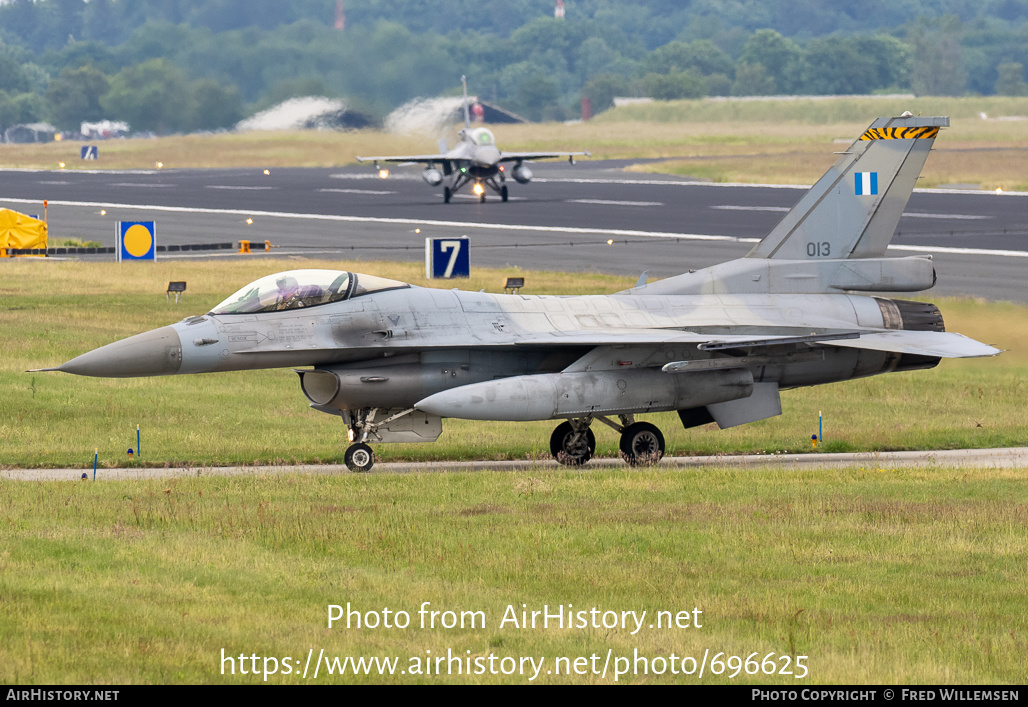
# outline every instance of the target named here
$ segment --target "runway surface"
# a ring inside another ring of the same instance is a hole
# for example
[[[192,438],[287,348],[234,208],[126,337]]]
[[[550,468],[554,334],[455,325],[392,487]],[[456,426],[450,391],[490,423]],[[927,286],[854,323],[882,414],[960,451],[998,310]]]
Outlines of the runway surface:
[[[159,244],[213,243],[247,239],[274,244],[271,255],[424,262],[424,237],[468,235],[472,241],[472,265],[554,270],[597,271],[637,277],[644,270],[657,279],[742,256],[795,204],[807,187],[718,185],[665,176],[623,172],[624,161],[588,161],[572,166],[562,162],[540,162],[532,165],[537,177],[527,186],[508,181],[511,197],[506,204],[491,194],[485,204],[463,193],[444,205],[440,189],[424,184],[418,167],[396,167],[384,181],[369,167],[258,170],[254,169],[109,171],[0,171],[0,206],[37,214],[46,198],[52,238],[74,237],[113,245],[117,220],[156,220]],[[932,253],[940,277],[934,293],[1028,302],[1028,286],[1023,275],[1028,259],[1027,195],[948,191],[918,191],[912,196],[892,243],[893,254]],[[186,253],[176,257],[214,257],[210,254]],[[223,253],[216,257],[265,257]]]
[[[901,452],[826,454],[726,455],[703,457],[665,457],[657,466],[663,470],[734,467],[747,469],[770,468],[805,470],[832,468],[861,468],[873,471],[925,467],[980,468],[1023,468],[1028,466],[1028,448],[1016,448]],[[299,465],[295,466],[160,468],[150,469],[99,469],[96,475],[97,481],[156,479],[221,475],[306,473],[317,474],[350,474],[343,465]],[[480,462],[377,463],[370,473],[428,473],[470,471],[490,471],[511,472],[565,469],[553,461],[486,461]],[[0,478],[16,481],[72,481],[80,479],[84,472],[92,480],[92,469],[14,469],[0,471]],[[576,471],[586,473],[591,470],[626,466],[622,460],[595,458]]]

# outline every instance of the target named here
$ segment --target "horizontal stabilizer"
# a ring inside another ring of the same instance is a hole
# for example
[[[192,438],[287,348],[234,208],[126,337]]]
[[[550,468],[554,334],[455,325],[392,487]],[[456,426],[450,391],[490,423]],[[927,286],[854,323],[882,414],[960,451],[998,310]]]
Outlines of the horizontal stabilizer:
[[[854,340],[827,342],[831,345],[853,348],[867,349],[942,358],[964,358],[994,356],[1003,351],[954,332],[891,330],[886,331],[862,334],[859,339]]]

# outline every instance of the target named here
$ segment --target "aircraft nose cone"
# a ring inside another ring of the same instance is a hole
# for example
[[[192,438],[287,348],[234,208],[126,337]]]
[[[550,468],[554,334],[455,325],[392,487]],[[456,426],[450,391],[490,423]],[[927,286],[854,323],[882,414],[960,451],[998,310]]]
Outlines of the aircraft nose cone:
[[[494,165],[500,160],[500,152],[495,147],[489,146],[487,147],[479,147],[476,152],[475,157],[475,162],[479,165],[485,167]]]
[[[178,373],[181,365],[182,353],[181,341],[174,327],[166,326],[112,343],[81,355],[61,365],[57,370],[78,375],[101,377],[132,377],[166,375]]]

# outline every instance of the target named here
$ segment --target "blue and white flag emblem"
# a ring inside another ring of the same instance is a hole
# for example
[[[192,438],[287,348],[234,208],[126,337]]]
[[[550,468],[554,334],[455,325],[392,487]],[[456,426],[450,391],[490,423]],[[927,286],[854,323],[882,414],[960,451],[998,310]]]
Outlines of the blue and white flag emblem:
[[[878,195],[878,176],[877,172],[857,172],[855,175],[855,195]]]

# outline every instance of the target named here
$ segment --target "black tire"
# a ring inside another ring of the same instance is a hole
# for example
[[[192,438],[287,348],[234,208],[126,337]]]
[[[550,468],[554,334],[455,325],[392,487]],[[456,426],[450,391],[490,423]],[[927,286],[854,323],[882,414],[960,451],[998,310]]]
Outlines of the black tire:
[[[361,443],[356,443],[347,448],[344,457],[344,461],[347,467],[352,471],[358,473],[362,473],[370,471],[374,463],[374,455],[373,451],[367,444]]]
[[[585,431],[584,446],[581,439],[575,447],[570,444],[575,436],[575,431],[570,422],[566,421],[557,426],[551,436],[550,445],[551,453],[560,464],[568,466],[580,466],[588,462],[595,451],[595,437],[590,428]]]
[[[485,203],[486,199],[486,195],[484,191],[479,195],[479,203]]]
[[[444,203],[450,203],[452,195],[452,191],[451,191],[450,187],[444,187]]]
[[[620,442],[620,453],[623,460],[628,464],[634,466],[655,464],[661,460],[665,451],[665,441],[661,432],[656,426],[646,422],[637,422],[623,429]]]
[[[502,202],[508,202],[508,189],[506,185],[501,186],[500,194]]]

